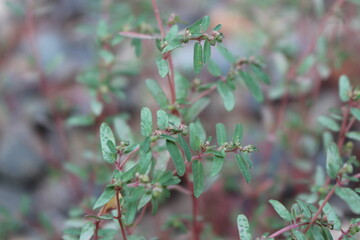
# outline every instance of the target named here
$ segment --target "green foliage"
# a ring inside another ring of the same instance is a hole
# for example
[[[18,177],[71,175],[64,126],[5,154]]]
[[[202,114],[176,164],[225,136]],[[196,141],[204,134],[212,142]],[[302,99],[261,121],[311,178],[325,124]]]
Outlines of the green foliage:
[[[247,217],[245,215],[241,214],[242,215],[238,215],[237,219],[237,223],[239,234],[240,239],[243,240],[251,240],[252,238],[252,236],[250,232],[250,228]]]

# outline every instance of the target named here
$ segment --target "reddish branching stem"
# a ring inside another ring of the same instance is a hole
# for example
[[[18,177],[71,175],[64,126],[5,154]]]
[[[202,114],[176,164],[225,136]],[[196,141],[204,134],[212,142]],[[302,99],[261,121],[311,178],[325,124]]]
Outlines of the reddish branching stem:
[[[267,237],[270,238],[274,238],[279,236],[284,233],[293,229],[295,229],[307,224],[309,223],[294,223],[279,230]]]
[[[122,214],[121,209],[119,195],[120,195],[120,191],[118,189],[116,192],[117,211],[117,215],[116,219],[118,220],[119,226],[120,226],[123,239],[123,240],[127,240],[127,238],[125,228],[121,218]]]

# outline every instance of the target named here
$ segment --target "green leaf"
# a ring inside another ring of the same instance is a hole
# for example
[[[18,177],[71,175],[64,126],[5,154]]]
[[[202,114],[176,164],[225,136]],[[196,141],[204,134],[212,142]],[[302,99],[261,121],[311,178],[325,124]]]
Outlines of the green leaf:
[[[141,55],[142,51],[142,43],[141,39],[137,38],[134,38],[133,40],[132,38],[131,45],[134,46],[135,50],[135,53],[138,58]]]
[[[86,222],[82,228],[79,240],[90,240],[93,235],[95,231],[95,224],[92,222]]]
[[[345,75],[341,75],[339,79],[339,95],[340,99],[344,102],[349,101],[352,88],[351,85],[349,78]]]
[[[204,16],[204,17],[198,20],[186,29],[189,30],[191,34],[197,34],[195,33],[205,32],[209,26],[210,24],[210,17],[208,16]]]
[[[188,96],[189,90],[191,86],[187,78],[183,76],[177,72],[175,72],[174,81],[175,81],[175,85],[176,97],[178,101],[184,101],[186,100]]]
[[[176,38],[179,30],[178,25],[176,25],[176,24],[172,26],[166,35],[166,37],[165,38],[167,42],[169,42]]]
[[[352,115],[359,121],[360,121],[360,109],[356,108],[351,108],[350,110]]]
[[[116,146],[116,144],[114,136],[111,129],[107,123],[103,122],[100,127],[100,140],[102,152],[103,157],[106,162],[110,163],[114,163],[116,159],[116,153],[113,152],[112,149],[109,148],[108,141],[112,142],[113,145]]]
[[[123,118],[117,117],[114,119],[114,123],[115,131],[118,137],[122,140],[127,140],[131,142],[134,142],[134,138],[132,134],[132,130],[131,129],[127,123]]]
[[[236,160],[241,172],[242,172],[243,175],[247,183],[249,183],[251,180],[251,174],[249,168],[249,167],[246,162],[243,158],[242,156],[237,154],[236,156]]]
[[[66,120],[66,124],[69,126],[89,126],[93,124],[94,124],[95,120],[96,119],[92,116],[75,115],[70,117]]]
[[[204,189],[204,175],[202,163],[198,160],[194,160],[196,161],[193,161],[192,166],[193,179],[194,183],[193,182],[194,188],[194,194],[197,199],[200,196]]]
[[[207,68],[208,72],[214,76],[220,76],[222,75],[220,67],[218,66],[214,60],[210,59],[209,59],[207,63]]]
[[[151,112],[149,108],[144,107],[141,111],[141,134],[146,137],[146,136],[150,136],[152,132],[152,116]]]
[[[317,120],[318,120],[318,122],[329,129],[333,131],[339,131],[340,129],[340,127],[336,121],[328,117],[324,116],[319,116]]]
[[[230,51],[221,43],[220,42],[217,46],[217,48],[220,53],[225,59],[231,63],[235,63],[236,61],[236,59]]]
[[[167,140],[166,143],[167,148],[170,154],[176,169],[179,176],[182,176],[185,172],[185,165],[180,152],[177,146],[174,142]]]
[[[350,188],[340,187],[336,187],[335,194],[345,201],[353,212],[357,214],[360,214],[360,197],[355,191]]]
[[[301,210],[304,215],[305,216],[310,219],[312,216],[312,215],[309,209],[308,204],[300,200],[296,200]]]
[[[194,45],[194,49],[193,62],[194,70],[196,74],[199,74],[201,71],[203,64],[202,47],[200,43],[198,42],[197,41]]]
[[[336,213],[332,207],[329,203],[326,203],[323,209],[324,214],[327,216],[328,221],[333,223],[334,225],[334,229],[339,231],[341,228],[341,223]],[[323,204],[323,200],[322,200],[318,203],[321,205]]]
[[[356,132],[353,131],[346,133],[346,136],[351,139],[355,140],[360,141],[360,132]]]
[[[240,239],[243,240],[252,240],[252,236],[250,232],[250,228],[247,217],[245,215],[241,214],[242,215],[238,215],[237,219],[237,223],[239,234]]]
[[[143,194],[140,199],[139,204],[137,210],[139,210],[144,207],[147,203],[151,201],[152,195],[150,194]]]
[[[227,141],[226,131],[225,127],[223,123],[217,123],[216,126],[216,133],[218,145],[221,146]]]
[[[234,109],[235,103],[235,98],[233,93],[230,88],[225,82],[221,81],[219,81],[217,85],[217,89],[223,101],[225,108],[227,111],[231,111]]]
[[[162,53],[167,53],[165,52],[171,51],[175,49],[180,47],[182,44],[181,40],[177,38],[174,39],[168,43],[168,44],[162,51]]]
[[[159,74],[163,79],[168,73],[169,69],[168,70],[168,65],[167,61],[161,58],[162,59],[157,59],[156,62]]]
[[[330,142],[327,151],[326,168],[327,174],[328,174],[330,178],[335,179],[341,167],[342,162],[338,149],[337,145],[333,142]]]
[[[207,31],[207,30],[210,25],[210,17],[208,16],[204,16],[201,22],[200,27],[200,32],[204,32]]]
[[[211,57],[211,46],[209,42],[210,41],[205,41],[203,51],[204,63],[207,63],[208,61]]]
[[[269,85],[271,83],[270,80],[269,76],[265,73],[264,73],[262,69],[254,65],[250,65],[250,67],[256,77],[257,78],[264,82],[264,83]]]
[[[93,209],[95,209],[101,207],[110,201],[115,194],[116,192],[113,185],[108,185],[105,189],[103,193],[100,196],[94,205]]]
[[[307,56],[300,65],[297,71],[298,75],[302,75],[308,72],[314,65],[316,61],[315,57],[313,57],[315,56],[311,54]]]
[[[103,49],[99,51],[99,54],[101,58],[102,58],[106,65],[110,64],[111,63],[115,60],[115,56],[110,51]]]
[[[241,153],[242,157],[247,164],[250,169],[254,166],[253,165],[249,157],[249,154],[245,152],[243,152]]]
[[[217,156],[215,155],[212,162],[212,166],[210,174],[210,177],[214,177],[221,171],[224,161],[224,157]]]
[[[125,216],[124,221],[127,226],[128,225],[132,224],[135,218],[135,217],[137,210],[137,202],[133,201],[134,202],[129,202],[127,203],[125,208],[126,210],[124,214]]]
[[[193,104],[191,106],[188,110],[184,116],[185,123],[186,122],[191,122],[198,117],[199,114],[206,108],[210,101],[209,98],[201,98]]]
[[[280,217],[287,221],[291,221],[292,218],[290,213],[285,207],[283,204],[276,200],[269,200],[269,202],[273,207],[276,212],[277,212]]]
[[[160,86],[155,80],[151,79],[147,79],[145,82],[148,89],[149,90],[156,101],[161,108],[166,109],[169,104],[169,102],[161,87]]]
[[[301,231],[294,229],[293,228],[292,233],[294,236],[296,240],[307,240],[306,236]]]
[[[240,143],[242,139],[243,133],[243,128],[241,124],[236,124],[235,131],[233,137],[234,144],[235,143]]]
[[[179,142],[184,151],[186,157],[188,161],[192,161],[191,160],[192,157],[190,148],[188,144],[183,137],[179,134],[178,137]]]
[[[254,97],[257,101],[262,102],[264,98],[262,91],[260,87],[256,81],[251,77],[251,75],[246,72],[242,71],[240,71],[239,74],[240,76],[243,80],[245,84]]]
[[[221,29],[222,25],[220,24],[219,24],[212,30],[215,31],[219,31]]]
[[[199,135],[198,130],[195,124],[194,123],[190,123],[189,128],[190,133],[189,134],[190,142],[190,146],[193,150],[198,151],[201,149],[201,143],[198,133]]]
[[[169,126],[169,122],[168,115],[165,111],[161,110],[158,110],[157,113],[157,123],[159,128],[161,129],[165,129]]]

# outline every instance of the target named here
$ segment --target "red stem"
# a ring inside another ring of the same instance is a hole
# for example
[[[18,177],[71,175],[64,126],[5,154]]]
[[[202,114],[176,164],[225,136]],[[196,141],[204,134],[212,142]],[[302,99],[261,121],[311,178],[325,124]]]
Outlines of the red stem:
[[[270,238],[274,238],[288,231],[302,226],[308,224],[308,223],[297,223],[290,225],[283,228],[277,231],[269,236],[267,237]]]
[[[127,240],[127,238],[124,226],[122,221],[121,218],[122,215],[120,207],[119,194],[120,193],[117,189],[116,193],[117,207],[117,209],[118,213],[116,218],[118,221],[119,225],[121,229],[123,240]]]
[[[318,210],[312,218],[308,226],[305,228],[304,233],[306,233],[312,225],[317,219],[319,215],[322,211],[326,204],[330,199],[335,192],[336,187],[339,186],[340,181],[338,180],[337,182],[332,188],[326,196]]]

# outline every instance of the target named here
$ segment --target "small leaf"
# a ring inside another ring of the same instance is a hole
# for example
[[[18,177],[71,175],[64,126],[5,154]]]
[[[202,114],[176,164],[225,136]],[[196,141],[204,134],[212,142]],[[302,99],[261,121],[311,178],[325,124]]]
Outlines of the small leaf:
[[[177,72],[175,72],[175,85],[176,97],[178,101],[184,101],[187,99],[189,91],[191,86],[187,78],[183,76]]]
[[[163,79],[166,75],[167,75],[169,70],[168,68],[168,64],[166,60],[162,59],[157,59],[156,62],[159,74]]]
[[[167,148],[170,154],[176,169],[179,176],[182,176],[185,172],[185,165],[180,152],[177,146],[174,142],[167,140],[166,143]]]
[[[215,155],[212,162],[212,166],[210,174],[210,177],[214,177],[221,171],[224,161],[224,157],[217,156]]]
[[[221,146],[227,141],[226,130],[224,124],[220,123],[217,123],[216,126],[216,133],[218,145]]]
[[[249,183],[251,180],[251,174],[249,168],[249,167],[246,162],[241,155],[236,155],[236,160],[241,172],[242,172],[243,175],[247,183]]]
[[[247,217],[245,215],[241,214],[242,215],[238,215],[237,219],[237,223],[239,234],[240,239],[243,240],[252,240],[252,236],[250,232],[250,228]]]
[[[344,102],[349,101],[350,97],[350,94],[352,89],[350,81],[346,75],[341,75],[339,79],[339,95],[340,99]]]
[[[204,32],[207,31],[208,28],[210,24],[210,17],[208,16],[204,16],[202,19],[200,26],[200,32]]]
[[[103,157],[106,162],[110,163],[114,163],[116,158],[116,153],[113,152],[112,149],[109,148],[108,142],[109,140],[112,144],[112,145],[116,146],[116,144],[114,136],[111,129],[107,123],[103,122],[100,127],[100,140],[102,152]]]
[[[328,221],[334,224],[333,226],[334,229],[339,231],[341,228],[341,223],[336,213],[332,207],[329,203],[326,203],[323,209],[324,214],[327,216]],[[321,205],[323,204],[323,200],[322,200],[318,203]]]
[[[209,59],[207,63],[207,66],[208,72],[214,76],[220,76],[222,75],[220,67],[218,66],[214,60],[210,59]]]
[[[110,185],[106,187],[104,191],[100,196],[94,205],[93,209],[95,209],[101,207],[107,203],[112,199],[115,194],[116,190],[115,192],[114,186]]]
[[[264,82],[264,83],[269,85],[270,84],[270,80],[269,76],[265,73],[264,73],[262,69],[254,65],[249,66],[254,73],[257,78]]]
[[[325,116],[319,116],[317,120],[318,120],[318,122],[329,129],[333,131],[339,131],[340,129],[340,127],[337,122],[330,118]]]
[[[201,149],[200,146],[201,145],[200,138],[199,138],[196,125],[194,123],[190,123],[189,128],[190,134],[189,132],[190,138],[190,146],[193,150],[198,151]]]
[[[228,85],[222,81],[219,81],[217,85],[217,89],[222,99],[226,110],[228,111],[232,111],[235,105],[235,98],[233,93]]]
[[[360,214],[360,197],[355,191],[350,188],[340,187],[336,187],[335,192],[337,196],[338,196],[345,201],[353,212],[357,214]]]
[[[330,178],[335,179],[341,167],[342,162],[338,149],[337,145],[333,142],[330,142],[327,151],[326,168],[327,174],[328,174]]]
[[[101,58],[102,58],[106,65],[110,64],[111,63],[115,60],[115,56],[110,51],[103,49],[99,51],[99,54]]]
[[[90,240],[93,235],[95,231],[95,224],[92,222],[86,222],[84,226],[82,228],[79,240]]]
[[[188,144],[183,137],[179,134],[178,137],[179,142],[181,146],[184,151],[186,157],[188,161],[192,161],[191,160],[192,157],[190,148]]]
[[[144,107],[141,111],[141,134],[146,137],[151,135],[152,131],[152,116],[151,112],[149,108]]]
[[[233,138],[234,143],[240,143],[242,139],[243,133],[243,129],[242,125],[238,124],[236,124],[235,130]]]
[[[351,108],[350,110],[352,115],[359,121],[360,121],[360,109],[356,108]]]
[[[176,38],[179,30],[178,25],[176,25],[176,24],[172,26],[166,35],[165,39],[169,42]]]
[[[239,74],[245,83],[245,84],[254,97],[257,101],[262,102],[264,98],[262,91],[260,87],[256,81],[251,77],[251,75],[246,72],[242,71],[240,71]]]
[[[198,101],[191,105],[191,106],[188,110],[184,116],[185,121],[187,122],[191,122],[198,117],[199,114],[206,108],[210,101],[209,98],[202,98],[198,100]]]
[[[310,219],[311,217],[312,216],[307,203],[304,202],[300,200],[296,200],[303,214]]]
[[[198,42],[197,41],[194,45],[194,49],[193,62],[194,70],[196,74],[199,74],[201,71],[203,64],[202,47],[200,43]]]
[[[135,54],[138,58],[141,55],[142,51],[142,43],[140,38],[133,38],[131,42],[131,45],[134,46],[135,50]]]
[[[161,110],[158,110],[157,113],[157,123],[159,128],[161,129],[165,129],[169,126],[169,122],[168,115],[165,111]]]
[[[137,210],[139,210],[144,207],[147,203],[151,201],[152,197],[152,195],[150,194],[143,194],[140,199],[139,204]]]
[[[235,63],[236,61],[236,59],[230,51],[221,43],[220,42],[217,46],[218,51],[219,51],[224,58],[231,63]]]
[[[211,57],[211,46],[209,42],[210,41],[205,41],[203,51],[204,64],[205,62],[206,64]]]
[[[315,57],[313,57],[315,56],[311,54],[307,56],[300,65],[297,71],[298,75],[302,75],[308,72],[314,65],[316,61]]]
[[[219,31],[221,29],[222,25],[220,24],[219,24],[212,30],[215,31]]]
[[[162,51],[162,53],[167,53],[165,52],[171,51],[177,48],[181,47],[182,43],[180,39],[176,38],[174,39],[168,43],[168,44]]]
[[[94,124],[95,120],[96,119],[92,116],[88,116],[76,115],[70,117],[66,120],[66,124],[69,126],[89,126],[93,124]]]
[[[155,80],[151,79],[147,79],[145,82],[148,89],[149,90],[156,101],[161,108],[166,109],[169,103],[169,102],[161,87]]]
[[[355,140],[360,141],[360,132],[356,132],[353,131],[346,133],[346,136],[351,139]]]
[[[269,200],[270,204],[272,205],[274,209],[278,214],[280,217],[287,221],[291,221],[292,218],[290,212],[287,210],[283,204],[276,200]]]
[[[204,175],[202,163],[198,160],[195,160],[192,164],[193,179],[194,183],[193,182],[194,188],[194,194],[197,199],[200,196],[204,189]]]
[[[294,229],[293,228],[292,233],[294,236],[296,240],[305,240],[307,239],[305,235],[301,231]]]
[[[133,137],[131,128],[129,126],[126,121],[123,118],[117,117],[114,119],[114,123],[115,131],[118,137],[122,140],[127,140],[131,142],[133,142],[134,137]]]

